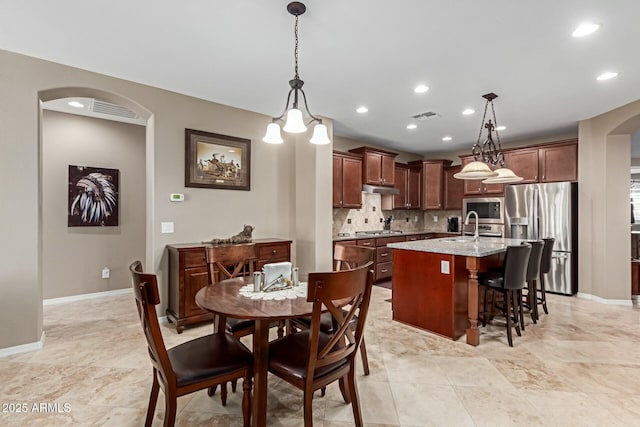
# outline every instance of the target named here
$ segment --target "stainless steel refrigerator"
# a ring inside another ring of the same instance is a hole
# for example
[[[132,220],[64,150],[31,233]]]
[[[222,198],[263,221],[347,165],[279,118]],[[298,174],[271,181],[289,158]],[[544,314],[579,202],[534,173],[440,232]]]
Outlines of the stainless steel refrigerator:
[[[555,238],[550,272],[545,276],[545,289],[550,292],[569,295],[573,295],[578,292],[577,271],[577,183],[556,183],[509,185],[505,186],[505,237],[535,240],[550,237]]]

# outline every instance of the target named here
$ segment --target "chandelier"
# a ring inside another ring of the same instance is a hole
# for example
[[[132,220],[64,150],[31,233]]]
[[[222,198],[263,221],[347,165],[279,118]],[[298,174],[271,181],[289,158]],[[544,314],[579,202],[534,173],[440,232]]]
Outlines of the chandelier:
[[[458,173],[454,175],[455,178],[467,180],[483,180],[482,182],[486,184],[512,183],[522,181],[523,178],[515,175],[513,171],[504,167],[504,157],[497,128],[497,122],[493,102],[498,96],[494,93],[489,93],[482,96],[486,100],[484,113],[477,141],[472,148],[472,154],[475,160],[469,163]],[[493,123],[490,119],[485,123],[488,106],[491,105]],[[487,138],[481,143],[483,129],[487,129]],[[501,167],[492,172],[489,165],[498,165]],[[494,129],[496,134],[497,146],[492,136]]]
[[[304,81],[300,79],[298,69],[298,17],[306,12],[306,6],[300,2],[292,2],[287,5],[287,11],[291,14],[295,16],[295,24],[294,28],[295,42],[294,52],[295,66],[294,78],[289,81],[290,89],[288,93],[287,99],[283,113],[280,116],[272,118],[272,122],[268,125],[263,141],[272,144],[279,144],[283,143],[278,122],[284,122],[283,131],[290,133],[302,133],[307,131],[307,125],[316,122],[313,134],[310,140],[311,143],[321,145],[330,143],[328,136],[326,127],[319,118],[310,113],[307,103],[306,95],[303,89]],[[301,101],[309,121],[305,124],[302,111],[299,107],[299,101]],[[293,97],[293,102],[290,108],[290,102]]]

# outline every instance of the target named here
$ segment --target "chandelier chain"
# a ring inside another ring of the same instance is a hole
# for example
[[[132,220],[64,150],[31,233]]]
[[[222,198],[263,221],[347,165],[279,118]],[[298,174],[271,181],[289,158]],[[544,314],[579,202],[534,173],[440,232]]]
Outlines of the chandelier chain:
[[[299,80],[298,61],[298,15],[296,15],[295,18],[294,34],[295,38],[294,54],[295,64],[295,74],[294,78]]]

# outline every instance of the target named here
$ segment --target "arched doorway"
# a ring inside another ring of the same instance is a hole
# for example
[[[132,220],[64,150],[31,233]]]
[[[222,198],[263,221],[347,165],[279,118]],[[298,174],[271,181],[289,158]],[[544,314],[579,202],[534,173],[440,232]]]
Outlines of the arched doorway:
[[[631,162],[630,149],[631,136],[640,126],[640,101],[636,101],[619,108],[579,123],[579,295],[612,304],[631,305],[631,271],[629,263],[631,251],[629,195],[629,175]]]
[[[40,262],[39,268],[44,298],[64,296],[64,292],[80,297],[113,289],[121,289],[128,286],[129,280],[125,278],[126,262],[119,262],[111,267],[116,274],[113,281],[102,280],[98,266],[102,260],[96,259],[90,267],[88,262],[73,259],[73,253],[84,253],[83,247],[73,249],[74,241],[88,249],[103,245],[102,252],[112,249],[114,239],[122,239],[126,229],[119,227],[88,227],[66,228],[64,223],[60,224],[61,212],[55,214],[60,217],[57,222],[58,236],[68,237],[64,241],[69,249],[62,257],[48,245],[45,239],[53,234],[44,232],[52,228],[50,220],[45,215],[52,196],[45,191],[50,185],[45,174],[45,148],[44,143],[45,117],[56,113],[43,110],[43,104],[49,101],[65,98],[88,98],[123,107],[133,112],[140,117],[145,125],[144,129],[137,129],[141,145],[137,150],[141,165],[138,165],[143,182],[139,184],[142,188],[138,192],[139,203],[142,207],[143,215],[136,223],[141,229],[138,235],[144,242],[142,249],[137,251],[136,258],[142,258],[146,263],[150,259],[152,234],[149,230],[151,226],[153,199],[151,176],[153,171],[153,116],[149,110],[124,96],[92,88],[67,87],[53,89],[39,92],[39,169],[40,173],[39,184],[38,220],[40,240],[39,247]],[[59,295],[48,292],[46,287],[48,278],[44,274],[53,270],[49,267],[59,261],[63,265],[57,269],[62,272],[68,269],[79,269],[78,274],[96,278],[95,286],[69,287]],[[95,124],[104,120],[75,118],[72,127],[74,132],[81,128],[80,124],[92,122],[93,130],[99,129]],[[99,159],[100,155],[88,156],[84,155],[69,156],[69,166],[85,158]],[[58,160],[57,173],[66,175],[66,168]],[[115,122],[101,125],[104,129],[117,127]],[[86,164],[82,166],[102,166],[99,160],[94,160],[94,164]],[[128,188],[120,189],[120,196],[127,193]],[[56,195],[66,199],[66,195],[58,191]],[[89,145],[91,136],[83,135]],[[128,200],[128,208],[131,212],[132,201]],[[56,255],[56,260],[47,259]],[[116,132],[109,135],[123,135]],[[129,171],[134,170],[129,163]],[[57,113],[61,116],[73,116]],[[122,214],[122,207],[118,206],[119,210]],[[62,247],[60,252],[65,252]]]

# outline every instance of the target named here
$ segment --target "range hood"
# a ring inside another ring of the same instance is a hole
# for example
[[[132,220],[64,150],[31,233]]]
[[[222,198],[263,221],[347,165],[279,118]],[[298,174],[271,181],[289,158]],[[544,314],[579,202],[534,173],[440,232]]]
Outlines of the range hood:
[[[376,193],[384,195],[396,195],[400,194],[400,193],[399,189],[392,187],[376,186],[372,185],[364,184],[362,188],[362,191],[369,193]]]

